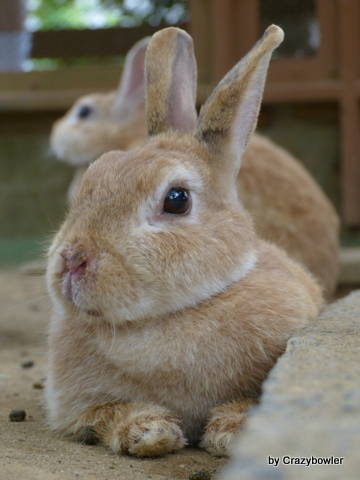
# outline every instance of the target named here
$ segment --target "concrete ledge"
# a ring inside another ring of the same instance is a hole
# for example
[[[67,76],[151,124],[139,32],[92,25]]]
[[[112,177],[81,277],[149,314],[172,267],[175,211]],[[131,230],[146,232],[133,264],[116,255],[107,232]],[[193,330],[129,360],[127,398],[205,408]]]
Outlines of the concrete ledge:
[[[220,476],[221,480],[269,479],[286,480],[319,480],[358,479],[360,470],[360,457],[358,452],[360,440],[360,291],[355,291],[345,298],[325,308],[319,319],[299,332],[289,340],[286,352],[279,360],[263,386],[263,393],[260,405],[251,412],[247,425],[240,435],[234,458]],[[290,460],[284,456],[295,458],[335,458],[339,458],[339,465],[284,465]],[[279,458],[279,467],[269,465],[269,456]]]

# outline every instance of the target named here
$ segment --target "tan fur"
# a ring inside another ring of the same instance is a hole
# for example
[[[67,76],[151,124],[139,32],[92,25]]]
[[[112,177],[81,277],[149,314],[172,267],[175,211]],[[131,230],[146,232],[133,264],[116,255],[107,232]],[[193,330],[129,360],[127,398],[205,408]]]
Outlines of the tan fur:
[[[114,103],[117,93],[113,92],[108,94],[94,94],[81,97],[64,117],[55,122],[50,139],[54,151],[60,158],[76,165],[78,161],[80,165],[84,162],[86,166],[93,160],[109,149],[125,149],[140,137],[144,139],[146,135],[146,131],[144,123],[144,105],[140,104],[122,124],[115,124],[111,114],[111,109]],[[74,112],[79,110],[82,106],[87,106],[96,109],[96,122],[77,121],[72,122],[68,119],[73,116]],[[86,160],[82,163],[82,157]]]
[[[202,439],[201,446],[214,455],[225,456],[230,452],[234,444],[234,437],[238,432],[240,427],[245,423],[248,410],[257,404],[258,402],[256,398],[245,398],[238,401],[234,401],[214,408],[210,411],[209,420],[206,426],[204,435]]]
[[[257,233],[264,239],[273,242],[287,251],[290,256],[304,265],[318,278],[327,297],[331,297],[336,287],[338,275],[339,221],[336,211],[319,186],[298,160],[269,140],[255,134],[251,138],[243,156],[242,165],[238,178],[238,193],[241,200],[253,217]],[[66,116],[55,123],[51,137],[51,146],[58,157],[73,164],[81,164],[70,187],[68,194],[70,201],[79,189],[82,176],[88,164],[101,154],[114,149],[127,149],[141,144],[146,139],[145,112],[144,104],[135,102],[126,115],[120,121],[115,119],[110,107],[118,96],[118,93],[89,95],[80,99]],[[167,74],[166,61],[169,55],[181,54],[181,50],[175,42],[170,44],[162,43],[161,48],[166,50],[166,54],[155,60],[164,62],[160,69],[150,74],[156,77],[151,80],[151,88],[155,90],[149,95],[150,100],[162,98],[162,92],[166,92],[170,83],[180,76],[175,71],[172,77]],[[168,99],[164,98],[164,102],[151,105],[157,132],[164,131],[167,120],[166,115],[175,115],[184,122],[176,127],[182,131],[191,130],[196,120],[195,108],[185,116],[171,108],[166,109]],[[79,120],[76,124],[68,120],[79,110],[80,106],[89,104],[99,113],[99,117],[89,122]],[[192,83],[196,85],[196,65],[192,50],[184,57],[192,76]],[[227,87],[220,83],[218,89]],[[184,93],[191,97],[191,92]]]
[[[98,439],[115,452],[143,456],[155,456],[181,449],[186,443],[179,425],[179,421],[164,408],[159,406],[140,404],[132,404],[125,402],[114,401],[98,404],[85,410],[80,417],[74,429],[75,434],[81,439],[82,432],[88,425],[92,429],[92,433],[95,437],[95,441]]]
[[[339,266],[338,262],[339,254],[339,218],[333,206],[312,177],[295,158],[269,140],[258,135],[254,135],[250,141],[249,145],[244,154],[241,168],[238,178],[238,191],[240,199],[244,205],[252,215],[255,225],[256,231],[261,238],[274,243],[284,249],[291,257],[307,267],[316,277],[320,282],[327,297],[331,297],[335,290],[338,277]]]
[[[170,38],[157,38],[156,42],[150,43],[147,58],[148,66],[153,60],[156,64],[156,68],[147,68],[147,123],[149,135],[158,134],[167,130],[168,124],[171,123],[181,132],[191,131],[196,122],[197,114],[195,109],[183,108],[183,105],[191,104],[195,105],[196,97],[197,67],[192,42],[188,42],[186,37],[181,36]],[[189,75],[188,82],[181,83],[181,70],[185,68]],[[172,87],[172,95],[168,97],[169,88]],[[169,69],[168,61],[172,57],[172,64]],[[162,55],[157,55],[156,51],[161,51]]]
[[[144,72],[143,74],[145,53],[149,38],[145,38],[135,44],[126,57],[122,78],[116,91],[108,93],[100,93],[88,95],[79,98],[68,112],[53,125],[50,137],[50,143],[53,153],[61,160],[78,167],[74,178],[68,192],[68,198],[70,202],[79,188],[84,170],[89,164],[103,153],[113,149],[128,149],[143,142],[147,134],[146,126],[144,121],[145,115]],[[82,119],[80,112],[83,106],[91,109],[90,115]]]
[[[201,119],[193,132],[176,131],[176,121],[165,111],[166,123],[157,123],[151,105],[157,108],[154,98],[148,98],[149,130],[155,134],[144,146],[125,152],[109,152],[92,164],[84,175],[80,191],[50,249],[47,280],[54,307],[49,336],[49,369],[46,396],[49,424],[53,429],[82,437],[83,429],[93,429],[95,436],[114,451],[144,456],[160,455],[200,441],[204,431],[203,445],[215,454],[229,454],[233,433],[244,423],[244,404],[259,394],[262,383],[293,332],[317,316],[323,302],[320,289],[313,277],[278,248],[257,238],[250,217],[237,198],[236,181],[239,165],[238,152],[244,148],[253,128],[265,74],[272,50],[281,40],[281,30],[272,26],[268,32],[274,39],[272,46],[260,42],[246,61],[255,63],[251,76],[243,75],[244,61],[232,75],[231,88],[241,88],[243,93],[237,109],[233,109],[233,121],[241,130],[244,144],[239,146],[237,132],[214,132],[210,140],[200,135],[210,127],[208,121]],[[177,43],[184,53],[168,60],[169,67],[179,72],[185,89],[193,89],[193,82],[183,62],[192,47],[190,37],[180,29],[168,28],[155,35],[150,45],[146,65],[148,73],[157,68],[153,55],[161,55],[161,43]],[[188,211],[180,214],[165,213],[164,198],[173,187],[184,187],[190,196]],[[173,90],[174,84],[170,81],[166,94],[170,105],[175,106],[185,98]],[[228,111],[209,108],[208,114],[228,117]],[[190,94],[179,110],[191,108]],[[239,112],[245,107],[249,115],[239,119]],[[156,135],[158,124],[163,132]],[[219,407],[230,402],[232,407]]]

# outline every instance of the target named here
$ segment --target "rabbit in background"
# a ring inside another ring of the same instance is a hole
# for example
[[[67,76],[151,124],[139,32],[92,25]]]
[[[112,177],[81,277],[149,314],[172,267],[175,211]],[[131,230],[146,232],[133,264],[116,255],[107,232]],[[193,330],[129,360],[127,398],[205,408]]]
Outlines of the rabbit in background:
[[[257,233],[264,239],[274,243],[284,249],[293,258],[307,267],[321,283],[327,297],[331,297],[336,287],[338,275],[339,221],[336,211],[319,186],[299,161],[286,151],[260,135],[254,134],[250,139],[243,156],[242,165],[238,178],[238,194],[243,204],[253,216]],[[150,38],[146,38],[136,44],[128,53],[120,86],[116,93],[87,95],[78,100],[68,113],[54,124],[50,140],[53,152],[61,159],[78,167],[68,195],[70,201],[79,189],[82,177],[89,164],[101,154],[114,149],[127,149],[142,143],[147,135],[145,119],[144,68],[145,51]],[[196,78],[196,65],[193,74]]]
[[[238,177],[238,191],[239,197],[243,204],[252,215],[257,233],[262,238],[277,245],[285,250],[289,256],[308,268],[311,273],[319,280],[327,299],[331,298],[335,291],[337,284],[339,269],[339,235],[340,221],[335,209],[320,187],[303,166],[291,154],[264,137],[254,134],[243,157],[242,168]]]
[[[128,53],[125,60],[122,77],[117,90],[109,93],[97,93],[84,96],[78,99],[69,111],[61,118],[54,123],[51,133],[50,140],[51,149],[57,158],[77,167],[75,175],[68,191],[68,198],[70,202],[79,188],[83,174],[89,164],[103,153],[113,149],[126,149],[134,147],[143,142],[147,134],[145,121],[144,76],[144,62],[146,49],[151,37],[146,37],[134,45]]]
[[[105,154],[88,168],[65,221],[55,238],[49,252],[47,283],[53,303],[53,314],[49,330],[49,369],[45,393],[49,425],[54,430],[74,436],[83,441],[99,441],[115,452],[143,456],[155,456],[178,450],[188,444],[199,444],[214,455],[227,455],[231,452],[234,436],[245,420],[248,408],[256,403],[262,383],[294,331],[316,318],[323,303],[321,289],[312,275],[278,248],[256,237],[251,217],[238,199],[237,179],[243,155],[256,123],[271,52],[283,41],[283,31],[272,25],[251,51],[225,76],[204,105],[198,119],[195,108],[196,86],[196,67],[191,36],[172,26],[153,35],[146,54],[148,140],[144,145],[128,151],[114,151]]]

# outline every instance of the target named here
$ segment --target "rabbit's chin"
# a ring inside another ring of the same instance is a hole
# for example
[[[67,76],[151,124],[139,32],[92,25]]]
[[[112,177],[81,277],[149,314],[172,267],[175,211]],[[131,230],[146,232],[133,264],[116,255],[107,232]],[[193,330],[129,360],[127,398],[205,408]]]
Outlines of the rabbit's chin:
[[[83,167],[87,166],[92,162],[98,158],[102,152],[99,153],[94,155],[89,153],[87,153],[69,156],[63,155],[65,156],[61,157],[57,155],[58,160],[59,160],[72,166],[77,167]]]
[[[96,153],[93,148],[91,151],[85,152],[77,151],[77,149],[73,147],[69,148],[65,142],[60,142],[54,143],[54,141],[51,145],[51,151],[54,156],[60,161],[75,167],[86,166],[99,157],[103,152],[100,148]]]

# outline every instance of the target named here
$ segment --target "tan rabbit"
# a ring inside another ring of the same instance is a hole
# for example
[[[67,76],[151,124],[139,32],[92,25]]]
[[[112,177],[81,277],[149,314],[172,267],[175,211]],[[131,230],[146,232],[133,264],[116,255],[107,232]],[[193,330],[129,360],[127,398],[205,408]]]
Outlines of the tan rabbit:
[[[146,37],[135,44],[126,56],[122,77],[117,91],[106,93],[100,93],[87,95],[78,99],[66,115],[55,122],[50,135],[50,143],[53,153],[61,160],[78,167],[68,192],[69,202],[73,198],[80,185],[82,176],[90,162],[94,160],[103,153],[112,149],[128,149],[143,142],[147,133],[145,119],[144,66],[145,52],[151,37]]]
[[[146,145],[126,152],[118,151],[107,153],[89,167],[65,222],[55,238],[49,252],[47,280],[54,310],[49,333],[49,369],[46,394],[49,425],[56,431],[74,435],[86,443],[101,442],[116,452],[145,456],[161,455],[198,442],[211,453],[229,454],[235,433],[245,420],[246,410],[255,403],[263,381],[293,332],[317,316],[322,304],[321,290],[313,277],[278,248],[257,238],[249,215],[238,200],[236,180],[244,150],[255,126],[271,53],[283,39],[283,31],[272,25],[251,52],[228,73],[205,104],[197,122],[195,107],[196,81],[192,40],[184,31],[176,28],[164,29],[153,36],[146,57],[147,93],[147,120],[150,137]],[[196,125],[192,132],[186,131],[195,121]]]
[[[262,136],[254,134],[250,140],[243,157],[242,168],[238,178],[238,193],[243,204],[252,214],[257,232],[263,239],[273,242],[285,249],[290,256],[305,265],[319,280],[328,297],[335,291],[338,276],[339,220],[334,208],[321,189],[302,165],[290,154]],[[126,149],[142,142],[146,136],[146,130],[142,89],[143,85],[143,59],[149,39],[144,39],[133,47],[127,57],[124,73],[119,92],[92,95],[81,98],[65,116],[54,124],[51,139],[52,150],[60,158],[79,167],[69,190],[69,199],[73,198],[80,185],[82,176],[90,162],[101,154],[113,149]],[[189,127],[195,122],[195,115]],[[196,76],[196,65],[194,64],[194,73]]]
[[[319,281],[327,298],[331,297],[336,288],[339,269],[339,219],[335,209],[320,187],[300,162],[286,151],[269,140],[259,135],[253,135],[243,157],[242,167],[238,179],[238,194],[243,204],[252,215],[257,233],[261,238],[274,243],[284,249],[290,257],[298,261],[309,269]]]

